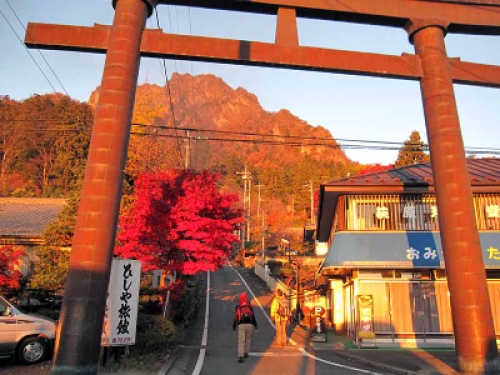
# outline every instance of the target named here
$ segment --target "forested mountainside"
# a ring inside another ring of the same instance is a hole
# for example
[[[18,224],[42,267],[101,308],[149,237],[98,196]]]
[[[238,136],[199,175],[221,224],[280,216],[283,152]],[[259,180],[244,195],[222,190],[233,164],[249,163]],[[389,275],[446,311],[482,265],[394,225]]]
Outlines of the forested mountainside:
[[[137,171],[160,169],[174,165],[196,169],[208,169],[220,171],[225,175],[224,183],[228,189],[242,191],[243,183],[241,173],[246,168],[252,175],[253,185],[262,184],[261,194],[280,201],[296,210],[308,209],[310,201],[308,191],[303,184],[311,179],[317,190],[320,182],[346,176],[347,172],[359,169],[359,165],[350,161],[336,143],[329,131],[321,127],[314,127],[284,109],[276,113],[265,111],[260,105],[256,96],[241,88],[233,89],[221,79],[212,75],[174,74],[166,87],[144,84],[137,87],[133,121],[133,131],[137,136],[132,136],[127,171],[133,177]],[[318,145],[308,138],[329,139],[331,146]],[[90,96],[89,105],[97,105],[99,87]]]
[[[310,204],[310,191],[303,184],[312,182],[315,191],[321,182],[346,176],[348,172],[354,173],[361,167],[348,159],[327,130],[321,127],[313,127],[284,109],[276,113],[265,111],[260,105],[256,96],[241,88],[233,89],[221,79],[212,75],[174,74],[166,87],[148,84],[137,86],[132,131],[126,173],[130,187],[138,174],[145,171],[158,171],[174,167],[200,170],[205,169],[221,172],[223,187],[242,196],[244,184],[242,174],[246,167],[252,179],[252,195],[260,189],[261,200],[265,200],[269,211],[301,212],[307,217]],[[0,121],[2,142],[0,152],[0,195],[5,196],[64,196],[78,188],[83,173],[93,115],[99,94],[99,86],[91,95],[88,103],[80,103],[60,94],[48,95],[35,95],[23,101],[15,101],[6,96],[0,97]],[[258,204],[255,195],[251,204]],[[310,138],[322,139],[318,143]]]
[[[79,189],[84,172],[90,137],[90,131],[93,121],[93,110],[88,104],[75,101],[62,94],[50,94],[48,95],[35,95],[23,101],[12,100],[7,96],[0,96],[0,196],[66,196]]]

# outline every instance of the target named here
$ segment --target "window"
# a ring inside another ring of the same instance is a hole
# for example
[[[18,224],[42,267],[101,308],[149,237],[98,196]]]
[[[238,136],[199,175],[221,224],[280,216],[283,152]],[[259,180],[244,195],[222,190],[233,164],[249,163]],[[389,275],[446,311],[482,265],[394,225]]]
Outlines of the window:
[[[345,197],[346,230],[371,231],[439,231],[439,213],[434,195],[426,194],[415,194],[413,195],[351,195]],[[479,230],[500,230],[500,195],[494,194],[475,194],[474,199],[474,207]]]
[[[438,213],[435,198],[429,195],[388,195],[384,196],[380,195],[355,195],[346,197],[346,208],[347,230],[383,230],[395,231],[418,230],[438,230]]]
[[[500,230],[500,195],[490,194],[479,194],[474,197],[474,205],[478,229],[483,230]]]

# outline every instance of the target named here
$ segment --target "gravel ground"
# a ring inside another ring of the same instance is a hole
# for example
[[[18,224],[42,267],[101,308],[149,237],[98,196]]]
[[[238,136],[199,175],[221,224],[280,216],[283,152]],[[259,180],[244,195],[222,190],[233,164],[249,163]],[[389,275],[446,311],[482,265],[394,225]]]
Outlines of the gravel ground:
[[[21,365],[9,359],[0,359],[0,374],[3,375],[48,375],[50,372],[51,361],[49,360],[39,363],[41,364],[27,366]]]
[[[157,358],[159,357],[151,356],[153,357],[130,358],[128,362],[124,361],[119,365],[109,362],[109,365],[105,368],[100,368],[98,372],[99,375],[148,375],[157,374],[163,364],[163,357]],[[0,375],[50,375],[51,360],[48,360],[35,365],[21,365],[10,359],[0,359]]]

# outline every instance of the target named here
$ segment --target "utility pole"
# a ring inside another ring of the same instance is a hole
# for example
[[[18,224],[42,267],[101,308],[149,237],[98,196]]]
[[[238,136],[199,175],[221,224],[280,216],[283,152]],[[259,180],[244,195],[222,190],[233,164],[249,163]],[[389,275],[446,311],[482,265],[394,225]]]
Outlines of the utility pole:
[[[242,242],[243,250],[245,247],[245,241],[250,241],[250,216],[249,218],[250,210],[250,198],[251,178],[251,174],[248,170],[246,165],[244,172],[237,172],[238,175],[241,175],[244,182],[243,203],[243,207],[245,218],[245,222],[243,227],[242,236]],[[247,196],[248,193],[248,198]]]
[[[259,180],[257,187],[258,187],[258,196],[257,213],[257,217],[261,218],[260,217],[260,206],[262,201],[261,196],[261,188],[263,185],[262,186]]]
[[[315,220],[314,209],[314,198],[313,181],[311,180],[309,180],[310,194],[310,220],[311,224],[314,224]]]
[[[247,225],[247,242],[250,242],[250,234],[251,214],[251,176],[250,174],[248,181],[248,205],[247,218],[248,216]]]
[[[263,211],[262,215],[261,234],[261,244],[263,257],[264,263],[265,265],[265,214]]]
[[[185,151],[185,168],[186,170],[190,169],[190,131],[188,130],[186,130],[186,137],[185,144],[186,148]]]
[[[296,292],[297,296],[296,307],[296,318],[297,322],[300,322],[301,318],[300,294],[300,275],[301,261],[296,257],[295,261],[296,265]]]

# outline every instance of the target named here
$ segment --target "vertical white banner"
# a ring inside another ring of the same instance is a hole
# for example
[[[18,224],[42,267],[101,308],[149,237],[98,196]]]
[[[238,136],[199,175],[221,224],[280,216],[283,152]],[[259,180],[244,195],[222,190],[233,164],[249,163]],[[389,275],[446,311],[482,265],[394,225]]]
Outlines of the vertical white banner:
[[[101,342],[101,346],[114,346],[131,345],[135,344],[136,329],[139,299],[139,293],[141,270],[141,265],[140,261],[121,259],[114,259],[112,265],[104,322],[103,331]]]

